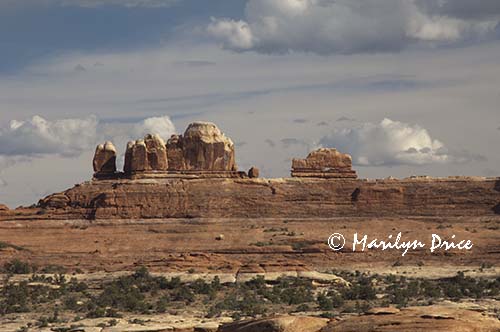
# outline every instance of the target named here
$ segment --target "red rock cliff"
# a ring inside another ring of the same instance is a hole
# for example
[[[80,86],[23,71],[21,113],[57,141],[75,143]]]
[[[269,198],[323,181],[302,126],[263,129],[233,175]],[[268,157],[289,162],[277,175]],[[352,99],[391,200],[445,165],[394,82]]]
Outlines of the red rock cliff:
[[[500,179],[454,177],[442,179],[422,178],[411,178],[400,180],[372,180],[304,179],[300,178],[276,179],[153,179],[131,180],[103,180],[87,182],[61,193],[50,196],[40,201],[39,206],[53,216],[63,218],[168,218],[211,217],[215,218],[234,217],[264,218],[279,217],[389,216],[456,216],[489,215],[497,213],[500,200]]]

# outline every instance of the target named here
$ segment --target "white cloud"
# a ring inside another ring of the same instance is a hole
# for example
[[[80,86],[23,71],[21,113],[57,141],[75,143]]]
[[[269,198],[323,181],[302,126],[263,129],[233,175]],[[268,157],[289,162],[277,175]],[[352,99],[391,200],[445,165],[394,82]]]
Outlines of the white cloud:
[[[13,156],[34,156],[46,154],[58,154],[64,156],[75,156],[88,149],[93,145],[96,135],[97,121],[96,117],[92,116],[85,119],[66,119],[50,121],[39,116],[35,116],[30,119],[25,121],[12,120],[9,126],[0,129],[0,155]]]
[[[424,10],[413,0],[382,0],[378,1],[348,0],[249,0],[245,9],[245,20],[214,19],[207,29],[208,33],[221,43],[223,47],[237,51],[253,50],[265,53],[282,53],[291,51],[310,52],[322,54],[390,51],[399,50],[414,42],[452,42],[474,35],[485,35],[494,30],[499,21],[499,17],[490,17],[482,21],[453,17]]]
[[[212,24],[208,26],[208,32],[222,42],[224,48],[239,50],[244,50],[252,48],[254,44],[254,42],[251,29],[247,23],[241,20],[237,21],[228,19],[222,19],[220,20],[212,19]]]
[[[12,120],[9,125],[4,128],[0,128],[0,169],[6,169],[20,162],[30,161],[34,158],[55,155],[62,157],[76,157],[86,152],[92,151],[97,144],[106,140],[111,140],[120,148],[124,147],[127,141],[140,138],[149,133],[158,134],[167,140],[175,131],[175,127],[168,116],[146,118],[141,122],[133,124],[107,123],[100,123],[95,116],[81,119],[61,119],[50,121],[38,116],[24,121]]]
[[[136,138],[144,137],[147,134],[157,134],[161,136],[165,141],[169,139],[171,135],[176,133],[175,127],[171,120],[168,116],[164,116],[160,117],[154,117],[148,118],[139,123],[134,125],[133,132]]]
[[[378,123],[364,123],[359,126],[351,128],[334,129],[332,133],[322,138],[320,144],[325,147],[334,147],[341,151],[352,155],[354,164],[365,166],[400,165],[421,165],[437,163],[465,162],[474,159],[480,159],[480,157],[461,152],[462,153],[451,152],[438,140],[431,137],[427,130],[419,126],[391,120],[387,118]]]

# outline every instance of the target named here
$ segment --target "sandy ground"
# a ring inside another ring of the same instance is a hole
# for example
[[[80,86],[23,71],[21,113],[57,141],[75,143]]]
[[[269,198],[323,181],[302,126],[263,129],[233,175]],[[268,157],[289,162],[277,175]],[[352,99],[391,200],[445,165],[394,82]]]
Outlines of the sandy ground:
[[[99,221],[22,221],[0,222],[0,241],[7,244],[0,252],[0,264],[15,258],[30,262],[40,267],[51,265],[62,266],[70,271],[95,272],[131,271],[142,264],[157,272],[200,272],[223,273],[310,270],[322,271],[336,269],[354,270],[359,269],[383,272],[400,269],[411,273],[439,275],[465,269],[476,270],[480,267],[500,267],[500,216],[448,218],[350,218],[302,219],[190,219]],[[426,246],[415,250],[411,249],[402,257],[403,249],[361,249],[362,245],[358,243],[356,252],[352,250],[354,233],[358,234],[359,239],[366,234],[369,242],[374,239],[389,241],[388,236],[393,235],[392,243],[400,231],[402,235],[401,242],[418,240]],[[469,239],[473,245],[470,250],[461,249],[437,250],[431,254],[432,234],[437,234],[443,240],[458,243]],[[338,252],[330,249],[327,242],[331,233],[342,233],[346,240],[344,248]]]

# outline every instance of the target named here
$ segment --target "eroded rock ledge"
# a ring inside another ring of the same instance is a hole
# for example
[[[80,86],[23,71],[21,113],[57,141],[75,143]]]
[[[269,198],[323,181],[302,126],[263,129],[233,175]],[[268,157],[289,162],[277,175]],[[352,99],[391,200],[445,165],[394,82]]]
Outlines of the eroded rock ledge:
[[[248,218],[308,218],[313,217],[326,218],[338,216],[456,216],[491,215],[498,213],[496,208],[500,200],[500,193],[497,189],[500,179],[496,178],[476,178],[455,177],[442,179],[426,178],[411,178],[399,180],[315,179],[309,178],[265,179],[238,179],[216,178],[195,179],[175,178],[127,180],[96,180],[80,184],[64,192],[48,196],[39,202],[38,209],[54,218],[74,219],[169,218],[227,218],[231,217]]]

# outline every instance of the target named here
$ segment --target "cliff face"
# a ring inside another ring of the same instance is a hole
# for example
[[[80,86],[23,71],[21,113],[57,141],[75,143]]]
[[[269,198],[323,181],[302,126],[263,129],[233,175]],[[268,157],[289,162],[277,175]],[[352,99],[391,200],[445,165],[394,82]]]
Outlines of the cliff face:
[[[111,219],[142,218],[190,218],[195,217],[218,218],[236,217],[243,218],[278,218],[311,217],[326,218],[338,216],[465,216],[498,214],[498,205],[500,201],[500,179],[473,178],[457,177],[440,179],[424,178],[412,178],[400,180],[341,180],[298,178],[276,179],[248,179],[211,178],[197,179],[174,178],[131,180],[103,180],[87,182],[61,193],[52,195],[40,201],[39,207],[54,217],[61,218]]]

